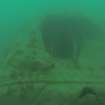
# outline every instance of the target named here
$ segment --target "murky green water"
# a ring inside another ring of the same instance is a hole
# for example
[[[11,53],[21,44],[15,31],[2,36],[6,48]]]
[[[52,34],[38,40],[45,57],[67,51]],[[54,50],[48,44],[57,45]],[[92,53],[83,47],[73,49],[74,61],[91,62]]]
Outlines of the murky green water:
[[[105,100],[105,1],[103,0],[40,0],[5,0],[1,0],[0,3],[0,66],[0,104],[3,105],[85,105],[104,105],[105,103],[104,98]]]

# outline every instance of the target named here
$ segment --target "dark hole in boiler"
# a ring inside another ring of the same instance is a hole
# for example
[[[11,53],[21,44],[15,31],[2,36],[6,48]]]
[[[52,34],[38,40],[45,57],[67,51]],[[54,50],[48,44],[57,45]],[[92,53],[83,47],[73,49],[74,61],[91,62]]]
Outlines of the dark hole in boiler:
[[[41,25],[41,30],[42,36],[44,43],[44,45],[48,53],[52,56],[57,57],[63,59],[71,58],[70,59],[74,62],[78,62],[79,57],[83,47],[84,47],[84,43],[85,43],[87,39],[94,37],[99,29],[98,30],[97,24],[95,24],[92,20],[87,17],[83,16],[76,16],[78,15],[72,16],[54,15],[49,15],[45,17]]]

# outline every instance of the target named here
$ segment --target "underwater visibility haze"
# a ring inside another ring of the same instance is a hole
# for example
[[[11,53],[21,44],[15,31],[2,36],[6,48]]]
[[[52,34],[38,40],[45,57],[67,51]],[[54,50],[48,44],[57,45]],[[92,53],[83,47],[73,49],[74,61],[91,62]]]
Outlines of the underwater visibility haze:
[[[0,3],[0,104],[3,105],[105,105],[105,1],[103,0],[1,0]]]

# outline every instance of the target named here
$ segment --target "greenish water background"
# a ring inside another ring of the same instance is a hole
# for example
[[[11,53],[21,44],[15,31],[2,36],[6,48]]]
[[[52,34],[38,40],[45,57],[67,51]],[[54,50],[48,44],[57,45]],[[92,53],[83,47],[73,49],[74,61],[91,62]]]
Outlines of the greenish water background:
[[[26,41],[27,37],[31,32],[36,31],[34,32],[39,31],[40,23],[44,16],[49,13],[56,13],[60,12],[67,13],[72,12],[79,13],[79,12],[89,17],[101,25],[102,29],[105,30],[105,1],[103,0],[1,0],[0,3],[0,59],[1,63],[8,59],[4,59],[6,55],[10,54],[11,55],[10,51],[16,49],[16,45],[14,48],[14,44],[17,40],[21,40],[21,43],[25,43],[23,42]],[[53,72],[49,75],[45,76],[42,75],[41,79],[58,81],[61,80],[68,81],[68,80],[72,81],[73,80],[78,81],[76,80],[83,81],[94,81],[94,84],[90,84],[92,85],[102,87],[100,86],[105,84],[98,85],[96,83],[97,81],[101,82],[100,81],[104,82],[104,75],[105,65],[104,67],[105,61],[105,54],[104,56],[105,50],[105,34],[100,34],[99,39],[90,41],[85,49],[89,49],[89,52],[86,51],[82,56],[82,63],[83,67],[82,70],[76,70],[73,68],[71,66],[68,62],[62,61],[57,60],[57,66]],[[82,84],[83,86],[87,85],[87,83],[79,83],[74,83],[69,86],[67,85],[59,85],[48,86],[48,88],[50,87],[55,89],[56,90],[65,90],[69,91],[70,89],[75,91],[75,88],[78,87],[80,88]],[[0,71],[1,75],[9,74],[9,70],[7,66],[6,70],[4,69]],[[3,79],[0,80],[1,81],[3,81]],[[101,65],[102,67],[99,66]],[[5,77],[4,80],[6,79]]]
[[[43,17],[44,16],[48,13],[60,11],[66,13],[67,11],[67,13],[72,11],[73,12],[80,12],[90,17],[98,23],[102,25],[103,31],[105,27],[105,1],[103,0],[66,0],[30,0],[1,0],[0,3],[0,38],[0,42],[1,56],[4,56],[2,55],[5,51],[5,50],[9,49],[9,45],[8,43],[15,40],[18,36],[18,34],[17,33],[21,32],[19,31],[24,31],[29,32],[32,30],[36,30],[35,28]],[[21,38],[26,38],[26,35],[21,35]],[[10,45],[11,47],[11,44]]]
[[[31,1],[25,0],[1,0],[0,3],[0,42],[0,49],[1,63],[2,61],[2,57],[5,56],[12,47],[14,45],[13,43],[17,41],[15,40],[19,37],[23,42],[27,37],[26,33],[30,33],[32,31],[38,31],[38,30],[40,23],[40,22],[43,17],[44,16],[49,13],[61,12],[65,13],[74,12],[79,12],[85,15],[90,17],[98,23],[100,24],[104,31],[105,29],[105,1],[103,0],[64,0],[29,0]],[[95,45],[99,45],[101,50],[97,48],[95,49],[99,56],[97,57],[100,59],[94,58],[94,60],[98,62],[103,58],[102,62],[104,60],[104,56],[103,52],[104,48],[104,37],[105,34],[99,36],[100,39],[102,37],[98,44],[96,41]],[[95,41],[91,41],[91,43],[88,43],[88,47],[89,46]],[[90,51],[92,55],[93,54],[94,56],[94,52]],[[24,32],[21,34],[19,33]],[[103,45],[103,48],[101,48],[102,47]],[[91,63],[91,58],[90,61]],[[95,47],[94,45],[93,47]]]

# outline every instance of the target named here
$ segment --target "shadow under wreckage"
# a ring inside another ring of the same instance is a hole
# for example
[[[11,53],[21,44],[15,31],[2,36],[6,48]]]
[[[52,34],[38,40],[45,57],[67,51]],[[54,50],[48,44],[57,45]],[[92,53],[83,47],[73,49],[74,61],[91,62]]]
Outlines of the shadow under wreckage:
[[[44,18],[42,23],[41,26],[41,31],[42,37],[45,47],[47,51],[51,56],[56,57],[62,59],[70,58],[73,62],[75,64],[77,64],[80,56],[80,54],[82,50],[85,46],[84,47],[85,42],[89,39],[95,38],[101,32],[101,28],[91,19],[85,16],[77,15],[73,16],[55,15],[51,14],[53,15],[49,15]]]

